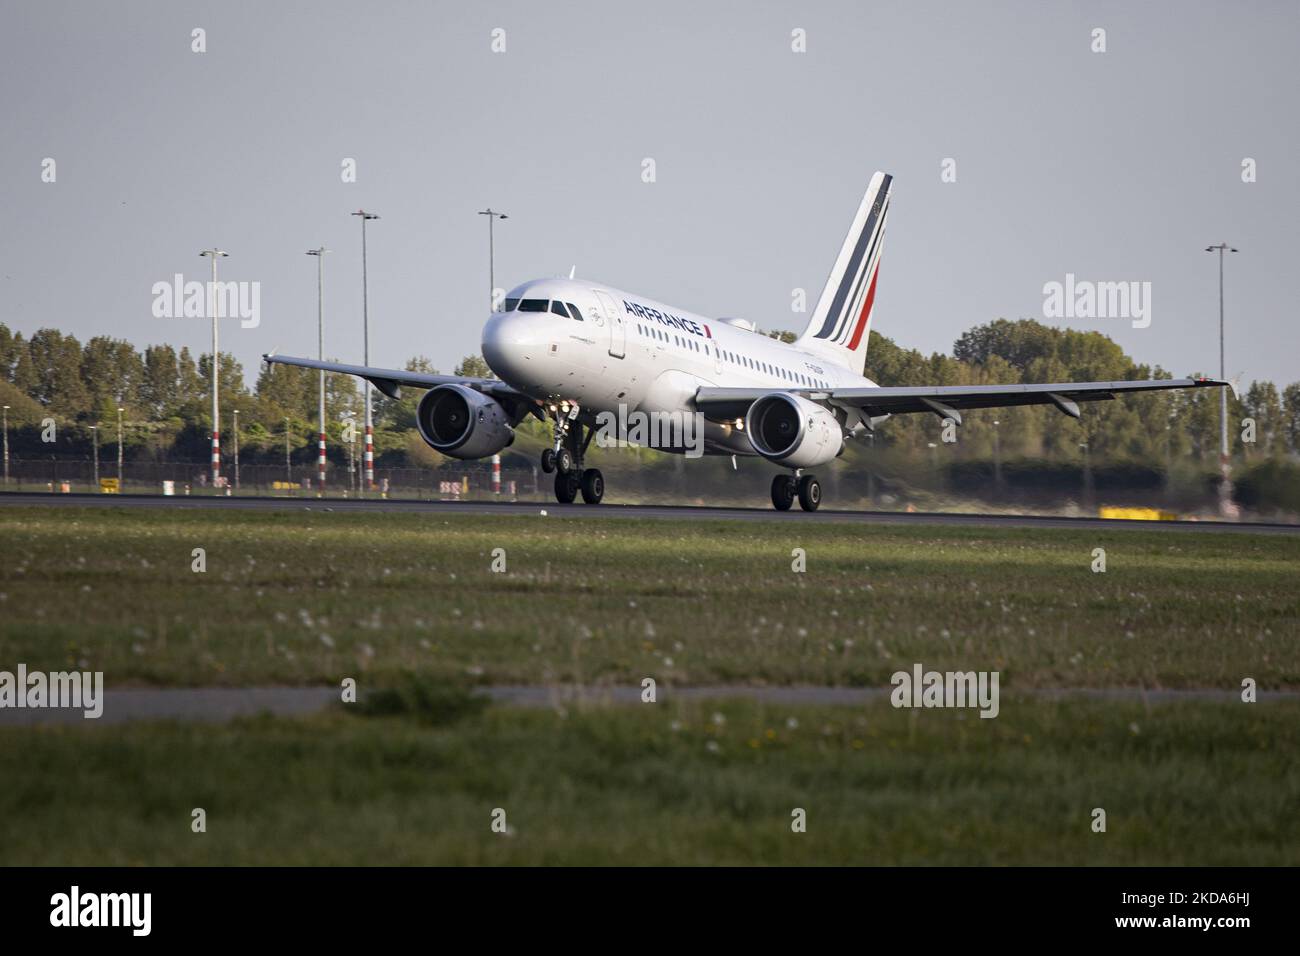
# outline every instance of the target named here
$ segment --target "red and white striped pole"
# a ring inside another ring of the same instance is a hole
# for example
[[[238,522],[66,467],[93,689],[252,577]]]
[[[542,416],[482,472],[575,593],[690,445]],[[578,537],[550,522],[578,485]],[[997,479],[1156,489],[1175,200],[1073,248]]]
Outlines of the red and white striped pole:
[[[212,453],[211,464],[213,489],[220,485],[219,396],[219,359],[217,296],[217,260],[228,255],[224,251],[214,248],[200,252],[201,257],[210,257],[212,278],[209,288],[209,308],[212,323],[211,392],[212,418]]]
[[[365,450],[364,454],[365,468],[365,476],[367,489],[373,491],[374,489],[374,470],[373,431],[372,425],[367,421],[365,432]]]
[[[500,494],[501,464],[499,453],[492,456],[492,490],[495,496]]]
[[[318,489],[323,492],[325,487],[326,475],[326,433],[322,431],[319,435],[318,476]]]
[[[326,457],[325,392],[325,372],[323,368],[319,372],[318,411],[318,494],[323,495],[325,487]],[[316,258],[318,267],[318,359],[324,362],[323,339],[323,271],[324,255],[331,251],[322,246],[305,253]]]

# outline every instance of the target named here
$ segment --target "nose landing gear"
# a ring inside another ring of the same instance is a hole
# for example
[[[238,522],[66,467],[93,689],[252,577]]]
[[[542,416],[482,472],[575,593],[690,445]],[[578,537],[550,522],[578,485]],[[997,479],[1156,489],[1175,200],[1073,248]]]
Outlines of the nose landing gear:
[[[579,408],[575,403],[559,406],[555,413],[555,434],[554,447],[545,449],[541,456],[541,468],[546,473],[555,473],[554,491],[557,502],[565,504],[574,503],[580,491],[585,504],[598,504],[603,498],[605,486],[600,469],[583,469],[584,454],[596,432],[593,428],[585,428],[579,419]]]

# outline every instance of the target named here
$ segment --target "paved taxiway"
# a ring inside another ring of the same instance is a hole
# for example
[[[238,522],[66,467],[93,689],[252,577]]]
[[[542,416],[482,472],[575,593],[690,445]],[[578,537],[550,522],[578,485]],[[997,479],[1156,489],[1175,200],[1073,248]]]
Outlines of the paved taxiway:
[[[596,506],[527,502],[327,499],[243,496],[239,497],[135,495],[110,496],[87,494],[1,493],[0,507],[32,506],[202,509],[229,508],[254,510],[338,512],[380,510],[396,512],[453,515],[505,515],[564,518],[622,518],[690,520],[791,521],[877,525],[1003,527],[1124,530],[1223,532],[1280,534],[1300,534],[1300,524],[1205,521],[1144,521],[1046,516],[820,510],[809,514],[798,510],[783,513],[767,508],[603,504]]]

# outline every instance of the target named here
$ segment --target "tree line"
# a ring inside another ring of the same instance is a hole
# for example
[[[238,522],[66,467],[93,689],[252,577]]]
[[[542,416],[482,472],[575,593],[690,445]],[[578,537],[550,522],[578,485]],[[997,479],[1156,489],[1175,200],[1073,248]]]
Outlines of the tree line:
[[[36,439],[38,423],[51,417],[80,434],[94,424],[116,425],[119,407],[132,433],[127,445],[135,456],[204,458],[210,427],[211,355],[163,344],[139,350],[124,340],[97,335],[84,343],[55,329],[41,329],[27,338],[0,322],[0,404],[7,404],[16,455]],[[1197,462],[1205,466],[1217,460],[1219,441],[1219,390],[1195,389],[1134,396],[1088,405],[1081,420],[1073,420],[1047,407],[1022,407],[968,413],[959,432],[962,458],[1013,457],[1076,460],[1084,446],[1094,461]],[[1102,333],[1053,328],[1033,320],[997,320],[963,333],[950,354],[925,355],[872,331],[867,356],[867,376],[886,386],[992,384],[1170,378],[1166,370],[1136,363]],[[223,430],[229,433],[236,409],[240,412],[241,446],[253,461],[259,454],[282,455],[285,433],[309,438],[316,430],[318,372],[279,364],[261,367],[250,390],[240,361],[221,353],[219,392]],[[1233,456],[1246,461],[1300,455],[1300,382],[1278,389],[1273,383],[1257,381],[1229,400],[1229,436]],[[441,460],[413,434],[417,390],[395,401],[373,393],[377,452],[392,464],[433,464]],[[924,456],[941,438],[942,424],[935,416],[898,416],[879,429],[873,443],[898,455]],[[326,374],[326,414],[334,459],[342,460],[338,442],[346,419],[362,421],[362,400],[357,380],[348,375]],[[491,374],[480,356],[466,357],[452,373],[485,377]],[[407,369],[436,372],[426,357],[412,357]]]

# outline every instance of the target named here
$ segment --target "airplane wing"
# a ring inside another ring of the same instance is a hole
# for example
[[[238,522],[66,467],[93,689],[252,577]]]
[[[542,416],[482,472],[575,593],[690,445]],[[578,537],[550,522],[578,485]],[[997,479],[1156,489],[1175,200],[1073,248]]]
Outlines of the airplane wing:
[[[531,411],[537,406],[535,400],[517,391],[499,380],[428,373],[344,364],[268,353],[262,357],[268,362],[353,375],[368,380],[381,392],[391,398],[400,398],[402,385],[427,389],[446,384],[461,384]]]
[[[514,391],[498,380],[465,377],[344,364],[268,353],[263,355],[263,359],[267,362],[348,374],[367,379],[380,391],[391,398],[400,398],[402,385],[424,388],[431,388],[445,384],[462,384],[489,393],[499,389]]]
[[[702,387],[696,393],[696,407],[708,416],[719,419],[743,417],[754,400],[776,391],[787,391],[820,403],[859,410],[865,418],[912,412],[928,412],[961,423],[960,410],[1030,405],[1052,405],[1065,414],[1076,418],[1080,416],[1079,402],[1110,400],[1118,394],[1161,390],[1219,386],[1230,387],[1229,383],[1213,379],[1179,379],[1096,382],[952,386],[866,387],[831,389],[798,389]]]

